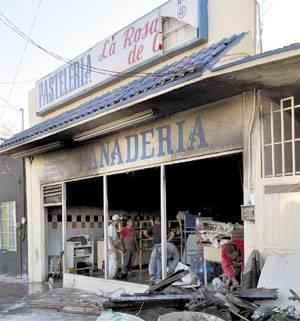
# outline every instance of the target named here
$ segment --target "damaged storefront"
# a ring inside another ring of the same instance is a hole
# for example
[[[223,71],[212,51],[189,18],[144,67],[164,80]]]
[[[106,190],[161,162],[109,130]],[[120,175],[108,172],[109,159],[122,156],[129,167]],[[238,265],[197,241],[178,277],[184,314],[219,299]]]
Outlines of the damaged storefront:
[[[104,233],[105,227],[116,214],[123,218],[120,229],[130,217],[134,220],[139,250],[134,265],[141,272],[128,280],[146,282],[149,278],[147,270],[152,244],[143,232],[152,226],[156,216],[166,223],[166,235],[174,234],[172,242],[177,245],[182,261],[192,265],[196,273],[203,274],[202,265],[198,263],[197,244],[198,238],[195,217],[214,222],[219,221],[225,223],[241,223],[240,212],[240,205],[243,201],[243,174],[242,137],[244,120],[241,96],[203,108],[197,108],[162,119],[158,119],[141,126],[101,138],[70,150],[64,149],[41,156],[36,156],[33,162],[41,163],[40,179],[43,195],[43,204],[47,229],[47,250],[48,267],[53,265],[52,261],[58,258],[60,251],[65,250],[65,272],[103,278],[105,269]],[[213,121],[217,120],[220,125],[216,134]],[[226,188],[228,180],[231,180],[231,192]],[[233,128],[231,122],[231,116],[237,119]],[[240,237],[243,238],[242,228],[239,224]],[[120,255],[118,264],[121,268],[122,260]],[[165,207],[162,211],[162,200],[165,200]],[[83,241],[79,236],[87,236]]]
[[[26,158],[28,226],[28,267],[30,280],[40,282],[58,275],[62,276],[65,287],[112,292],[124,286],[130,293],[145,293],[151,280],[149,265],[154,246],[160,244],[160,259],[161,279],[167,278],[169,242],[184,267],[194,274],[193,286],[206,285],[216,276],[221,275],[222,247],[226,243],[241,244],[239,255],[245,262],[254,249],[265,259],[275,251],[298,251],[299,197],[299,92],[297,88],[299,81],[295,66],[299,61],[299,48],[294,46],[261,55],[255,55],[255,35],[249,31],[255,24],[255,6],[253,1],[245,1],[253,9],[249,15],[250,27],[236,22],[233,33],[228,23],[228,30],[211,21],[218,11],[217,1],[197,1],[202,24],[192,14],[182,21],[174,16],[179,2],[170,1],[157,17],[163,28],[162,44],[170,47],[158,56],[156,51],[134,67],[131,59],[143,56],[130,48],[128,65],[123,61],[120,71],[128,70],[137,74],[134,80],[127,75],[121,74],[113,79],[81,71],[80,75],[87,78],[82,82],[74,65],[65,66],[39,81],[35,90],[30,95],[31,128],[4,142],[1,146],[0,153]],[[129,221],[133,227],[131,231],[136,240],[131,267],[124,275],[124,249],[118,248],[116,252],[117,272],[111,275],[112,225],[116,227],[118,238]],[[147,16],[116,36],[127,35],[141,23],[157,41],[158,31],[154,22],[156,13],[152,12],[147,25]],[[105,59],[106,47],[111,45],[110,38],[96,44],[97,60],[92,47],[88,66]],[[50,84],[60,78],[59,90],[53,97]],[[155,244],[154,228],[160,236]],[[232,20],[234,13],[228,13],[227,21]],[[205,27],[209,25],[211,32],[209,38]],[[246,58],[240,59],[241,52],[246,52]],[[221,39],[213,26],[225,37]],[[152,35],[149,28],[151,20],[153,24]],[[287,212],[290,219],[282,219]]]

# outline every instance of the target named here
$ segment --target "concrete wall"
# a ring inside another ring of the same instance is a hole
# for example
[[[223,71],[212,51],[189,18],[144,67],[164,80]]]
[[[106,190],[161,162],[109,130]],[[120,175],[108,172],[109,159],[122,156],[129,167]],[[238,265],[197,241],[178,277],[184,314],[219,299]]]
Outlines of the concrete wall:
[[[26,216],[25,209],[25,181],[23,161],[22,159],[15,159],[5,156],[0,156],[0,202],[11,201],[16,201],[16,223],[20,225],[21,218]],[[27,274],[28,270],[27,241],[27,236],[26,225],[24,231],[24,240],[20,241],[18,237],[20,230],[17,230],[17,251],[15,252],[0,250],[0,274],[16,275]],[[22,257],[20,256],[22,251]]]

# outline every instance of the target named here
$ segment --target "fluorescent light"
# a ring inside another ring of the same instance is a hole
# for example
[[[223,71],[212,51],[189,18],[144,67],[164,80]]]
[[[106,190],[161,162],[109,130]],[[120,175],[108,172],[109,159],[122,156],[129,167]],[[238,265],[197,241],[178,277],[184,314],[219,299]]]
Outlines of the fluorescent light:
[[[64,143],[60,141],[57,141],[55,142],[40,146],[31,148],[32,149],[28,149],[12,154],[12,158],[16,158],[23,157],[32,156],[46,152],[51,150],[56,149],[63,146],[64,144]]]
[[[83,141],[96,137],[108,134],[114,132],[118,130],[123,129],[137,125],[150,120],[154,119],[155,115],[153,110],[151,109],[152,110],[148,110],[141,112],[135,114],[124,118],[120,120],[111,122],[105,125],[100,126],[88,131],[83,132],[79,134],[74,135],[73,138],[74,141]]]

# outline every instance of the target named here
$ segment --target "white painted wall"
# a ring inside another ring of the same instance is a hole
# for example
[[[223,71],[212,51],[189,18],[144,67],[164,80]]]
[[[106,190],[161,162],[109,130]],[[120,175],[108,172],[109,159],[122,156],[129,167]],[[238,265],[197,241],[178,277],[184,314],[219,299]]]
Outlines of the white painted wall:
[[[273,185],[300,184],[300,176],[290,177],[292,176],[272,178],[262,178],[261,141],[261,127],[259,113],[259,107],[263,102],[262,98],[258,98],[254,127],[252,138],[252,156],[253,154],[251,190],[255,196],[255,222],[245,222],[245,231],[246,257],[249,255],[252,249],[258,249],[265,258],[271,254],[276,253],[281,253],[300,252],[300,235],[299,231],[300,227],[300,192],[291,193],[265,194],[264,186]],[[246,130],[244,141],[245,146],[244,161],[244,186],[245,204],[249,199],[249,192],[247,180],[248,174],[247,168],[248,158],[247,150],[248,138]]]

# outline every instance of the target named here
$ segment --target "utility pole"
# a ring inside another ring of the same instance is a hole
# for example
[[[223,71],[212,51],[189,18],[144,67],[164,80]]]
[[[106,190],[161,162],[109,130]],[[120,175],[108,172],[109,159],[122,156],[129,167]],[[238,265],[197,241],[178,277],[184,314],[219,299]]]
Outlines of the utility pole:
[[[19,111],[21,114],[21,130],[23,131],[25,127],[24,122],[24,108],[20,108]]]

